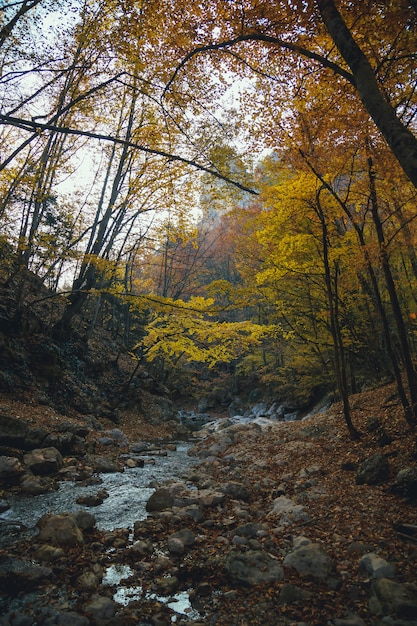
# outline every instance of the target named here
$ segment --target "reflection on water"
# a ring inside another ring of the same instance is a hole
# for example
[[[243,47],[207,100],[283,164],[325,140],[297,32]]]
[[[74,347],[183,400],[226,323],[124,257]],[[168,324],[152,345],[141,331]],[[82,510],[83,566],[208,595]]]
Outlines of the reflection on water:
[[[188,591],[183,591],[169,595],[169,597],[160,596],[155,594],[144,593],[141,586],[124,586],[119,584],[134,575],[134,570],[126,565],[117,564],[108,567],[103,578],[103,584],[117,586],[117,590],[113,596],[114,601],[126,607],[132,601],[144,598],[154,600],[165,603],[170,609],[179,614],[187,615],[190,620],[199,619],[199,614],[191,605]],[[172,622],[176,621],[174,615]]]

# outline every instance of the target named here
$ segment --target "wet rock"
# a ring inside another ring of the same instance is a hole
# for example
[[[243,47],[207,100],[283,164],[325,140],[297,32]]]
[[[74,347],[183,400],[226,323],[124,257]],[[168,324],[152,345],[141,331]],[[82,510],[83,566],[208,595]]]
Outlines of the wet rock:
[[[39,537],[39,541],[57,546],[67,546],[71,547],[85,543],[83,535],[73,516],[66,513],[55,515],[47,515],[42,517],[37,524],[40,528]]]
[[[296,521],[300,521],[304,522],[309,521],[310,517],[303,505],[298,504],[289,498],[282,495],[275,499],[274,502],[272,512],[280,517],[280,523],[284,525],[290,524]]]
[[[12,592],[16,593],[22,589],[27,590],[35,588],[50,579],[52,572],[51,568],[34,564],[28,561],[11,557],[7,557],[0,562],[0,586]]]
[[[373,485],[380,484],[386,481],[389,477],[390,467],[387,459],[385,455],[378,453],[373,455],[361,463],[355,478],[357,484],[362,484]]]
[[[394,615],[403,618],[417,618],[417,596],[402,585],[386,578],[381,578],[372,585],[369,606],[371,612],[376,615],[385,615],[383,616]]]
[[[57,489],[57,483],[50,479],[40,476],[26,475],[23,479],[21,483],[21,491],[28,495],[39,495]]]
[[[327,555],[319,544],[309,543],[306,545],[300,545],[297,547],[285,557],[283,563],[284,567],[294,569],[302,576],[317,579],[323,581],[328,581],[334,575],[335,567],[331,558]]]
[[[21,478],[24,474],[25,470],[20,462],[17,457],[4,456],[0,456],[0,482],[2,485],[9,486],[15,485],[19,483]]]
[[[35,449],[24,455],[24,463],[29,470],[34,474],[41,475],[45,475],[57,473],[63,466],[63,459],[61,454],[55,447],[51,447],[47,448],[43,448]]]
[[[135,442],[131,444],[130,448],[131,452],[138,454],[139,454],[148,450],[149,444],[144,442]]]
[[[267,584],[283,580],[284,573],[282,568],[277,561],[263,551],[249,551],[246,553],[233,552],[228,553],[225,562],[225,567],[232,583],[252,586],[263,583]]]
[[[86,456],[86,462],[92,467],[94,472],[103,473],[110,473],[123,472],[124,470],[123,465],[120,464],[105,456],[91,455]]]
[[[105,596],[94,595],[90,602],[85,606],[85,611],[92,619],[97,620],[109,619],[115,616],[117,610],[117,606],[116,602]]]
[[[96,519],[94,515],[88,511],[82,510],[78,510],[73,516],[75,520],[78,527],[82,530],[87,530],[85,531],[91,530],[95,527],[96,523]]]
[[[389,563],[384,559],[380,557],[375,553],[371,552],[363,556],[360,561],[360,568],[365,571],[373,577],[378,578],[393,578],[395,575],[395,566]]]
[[[174,502],[174,498],[171,492],[164,488],[160,488],[155,491],[150,497],[146,505],[146,512],[159,512],[168,509],[172,508]]]
[[[2,513],[9,509],[10,508],[10,504],[9,503],[6,499],[2,498],[0,498],[0,513]]]
[[[87,494],[79,497],[76,501],[78,504],[82,504],[86,506],[92,506],[90,507],[98,506],[103,503],[104,500],[110,496],[106,490],[101,490],[95,494]]]
[[[47,544],[42,544],[34,553],[34,557],[40,561],[51,562],[51,563],[56,561],[63,557],[65,553],[63,549],[58,547]]]

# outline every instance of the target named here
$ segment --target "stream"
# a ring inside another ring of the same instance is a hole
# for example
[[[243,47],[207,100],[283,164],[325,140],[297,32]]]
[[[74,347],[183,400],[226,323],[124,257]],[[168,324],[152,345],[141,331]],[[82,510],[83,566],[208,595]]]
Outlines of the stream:
[[[125,468],[123,472],[98,474],[99,483],[87,486],[71,481],[61,481],[58,490],[35,496],[14,495],[8,498],[10,509],[0,514],[0,545],[7,545],[12,540],[13,528],[25,529],[19,536],[36,534],[36,522],[47,513],[74,512],[83,508],[89,510],[95,515],[97,527],[102,530],[112,530],[116,528],[133,528],[135,522],[147,517],[146,503],[155,489],[152,485],[166,481],[184,478],[185,470],[194,464],[195,460],[187,454],[190,444],[184,442],[176,443],[176,450],[153,450],[136,455],[130,453],[129,458],[144,460],[143,467]],[[124,584],[124,579],[129,578],[133,572],[128,565],[110,565],[105,572],[102,585],[116,585],[114,600],[125,607],[131,601],[144,597],[153,598],[165,603],[175,612],[172,622],[176,621],[175,615],[187,615],[191,621],[199,617],[198,613],[192,608],[187,591],[180,591],[167,597],[158,596],[154,594],[144,594],[140,586],[131,586]],[[93,507],[86,507],[75,502],[81,496],[94,494],[103,489],[110,495],[101,504]],[[8,609],[19,609],[24,606],[24,598],[6,604]]]
[[[35,496],[17,495],[8,498],[10,509],[0,514],[0,544],[13,526],[23,525],[29,529],[34,529],[38,520],[48,512],[54,514],[65,512],[73,512],[83,509],[89,510],[95,515],[98,529],[111,530],[124,527],[133,528],[134,522],[146,518],[146,503],[154,490],[151,483],[161,483],[167,480],[180,479],[188,467],[195,463],[195,459],[187,455],[190,444],[182,442],[177,444],[176,450],[163,450],[163,455],[156,451],[143,452],[139,455],[129,454],[130,458],[144,460],[144,467],[126,468],[122,472],[97,474],[101,483],[87,486],[71,481],[61,481],[58,490]],[[79,497],[96,493],[101,490],[106,490],[109,495],[99,506],[87,507],[76,502]]]

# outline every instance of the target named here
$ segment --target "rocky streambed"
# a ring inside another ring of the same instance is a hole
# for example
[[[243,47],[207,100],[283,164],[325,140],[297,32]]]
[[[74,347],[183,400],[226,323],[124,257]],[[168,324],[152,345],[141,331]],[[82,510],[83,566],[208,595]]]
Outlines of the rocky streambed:
[[[60,456],[50,450],[42,456],[56,457],[54,472],[37,474],[25,452],[14,464],[15,485],[8,492],[12,512],[25,490],[46,488],[46,483],[60,478],[58,491],[36,497],[59,495],[65,477],[65,488],[86,498],[82,504],[62,499],[62,510],[55,509],[34,520],[30,536],[23,534],[1,550],[0,583],[2,590],[2,626],[60,625],[161,626],[174,623],[184,626],[204,624],[234,626],[294,624],[348,626],[378,625],[409,626],[417,623],[417,594],[415,576],[417,553],[414,547],[415,508],[411,500],[417,484],[411,465],[412,450],[391,440],[380,454],[371,454],[374,433],[364,442],[353,444],[345,439],[333,415],[313,417],[303,423],[233,423],[228,420],[218,422],[216,429],[204,428],[189,450],[163,446],[158,455],[123,440],[123,434],[109,430],[92,446],[86,437],[84,453]],[[173,458],[182,458],[172,475],[155,475],[142,499],[133,488],[131,503],[115,504],[115,521],[119,509],[123,523],[104,526],[98,511],[113,495],[105,476],[139,476],[142,470],[161,468]],[[124,507],[133,511],[133,517],[122,518]]]

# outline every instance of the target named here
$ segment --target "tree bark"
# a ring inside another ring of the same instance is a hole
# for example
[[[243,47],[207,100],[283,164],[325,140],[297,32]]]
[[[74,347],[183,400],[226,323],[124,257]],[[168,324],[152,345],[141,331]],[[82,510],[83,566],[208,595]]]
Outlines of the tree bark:
[[[417,189],[417,139],[413,134],[401,121],[397,116],[396,112],[380,89],[374,72],[367,58],[353,38],[351,33],[335,5],[334,0],[317,0],[317,5],[324,24],[343,58],[349,67],[355,79],[357,91],[363,104],[387,142],[405,173]]]

